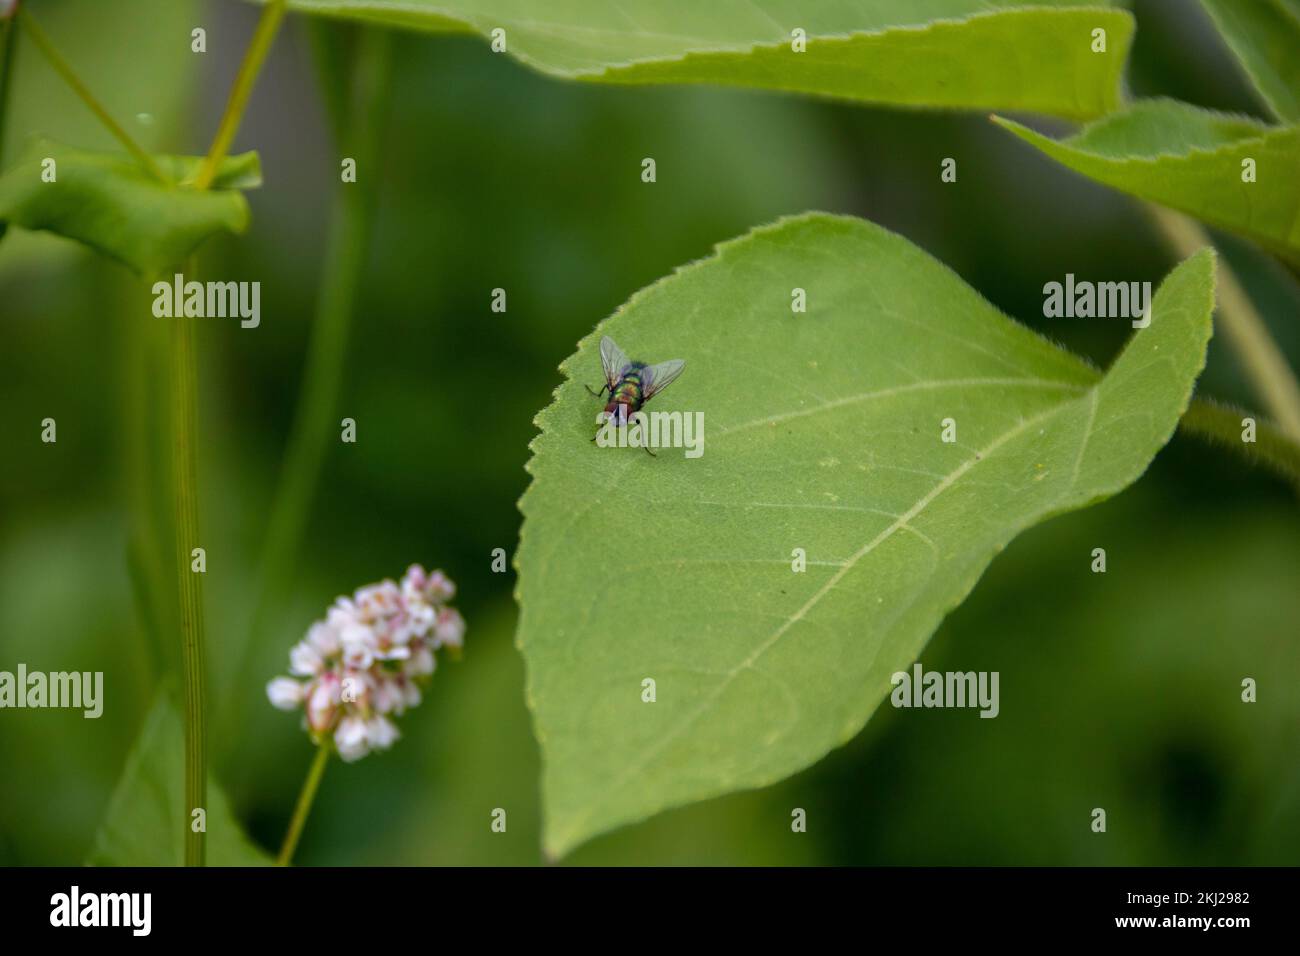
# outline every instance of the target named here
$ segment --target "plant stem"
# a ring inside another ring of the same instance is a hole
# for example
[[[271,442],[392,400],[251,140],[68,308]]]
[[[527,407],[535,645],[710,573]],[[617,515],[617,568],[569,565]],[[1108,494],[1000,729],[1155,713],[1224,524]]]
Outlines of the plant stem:
[[[16,47],[17,30],[11,18],[0,24],[0,168],[3,168],[5,129]]]
[[[194,349],[194,322],[184,315],[176,320],[172,359],[173,437],[177,537],[180,562],[180,603],[186,707],[186,750],[185,789],[188,810],[204,806],[206,795],[205,654],[201,583],[197,572],[186,573],[186,564],[199,538],[198,529],[196,440],[197,436],[197,373]],[[193,184],[198,190],[210,187],[237,131],[257,76],[272,44],[285,11],[285,0],[272,0],[262,14],[235,81],[218,131]],[[185,864],[199,866],[204,865],[205,834],[189,828],[187,819]]]
[[[1257,417],[1252,413],[1240,408],[1211,401],[1197,399],[1193,401],[1178,423],[1180,430],[1231,449],[1250,460],[1266,466],[1288,480],[1300,491],[1300,444],[1267,420],[1257,420],[1254,443],[1242,441],[1243,419]]]
[[[202,190],[210,187],[222,162],[228,153],[238,129],[259,73],[276,35],[286,10],[286,0],[270,0],[264,9],[237,75],[218,129],[207,155],[195,178],[194,186]]]
[[[304,372],[284,460],[269,516],[250,631],[233,674],[240,683],[248,681],[251,656],[268,630],[275,597],[299,549],[331,437],[338,435],[336,415],[357,292],[365,264],[376,192],[379,130],[390,87],[389,37],[383,30],[364,30],[355,67],[357,102],[336,119],[335,128],[351,131],[340,150],[357,161],[358,181],[336,186],[315,314]],[[237,740],[239,728],[223,722],[230,740]],[[240,720],[240,712],[231,713],[232,722]]]
[[[127,504],[127,567],[145,638],[151,671],[181,675],[181,646],[173,637],[181,632],[177,609],[178,583],[173,576],[181,570],[171,559],[174,549],[170,456],[170,358],[172,329],[166,324],[139,321],[140,284],[116,270],[105,274],[103,297],[108,314],[119,316],[115,337],[123,346],[118,374],[123,465],[122,492]]]
[[[1258,398],[1279,429],[1294,440],[1300,441],[1300,385],[1261,317],[1233,272],[1220,254],[1217,265],[1217,312],[1220,324]],[[1179,213],[1149,204],[1150,213],[1171,247],[1182,259],[1212,242],[1207,233],[1191,219]]]
[[[198,525],[197,462],[197,378],[195,348],[195,318],[181,315],[174,320],[171,361],[172,437],[176,551],[178,562],[180,623],[182,642],[182,661],[185,695],[185,865],[204,866],[205,833],[190,826],[192,810],[206,807],[205,650],[201,574],[192,569],[192,548],[201,547]],[[193,259],[189,271],[194,272]]]
[[[326,736],[319,745],[300,794],[280,851],[276,861],[278,866],[287,866],[291,862],[326,766],[331,749],[330,737]]]
[[[17,15],[19,21],[28,35],[52,66],[102,123],[123,145],[150,175],[162,183],[170,185],[171,181],[148,152],[138,145],[130,136],[111,116],[85,85],[53,46],[44,32],[27,11],[26,6],[20,6]]]

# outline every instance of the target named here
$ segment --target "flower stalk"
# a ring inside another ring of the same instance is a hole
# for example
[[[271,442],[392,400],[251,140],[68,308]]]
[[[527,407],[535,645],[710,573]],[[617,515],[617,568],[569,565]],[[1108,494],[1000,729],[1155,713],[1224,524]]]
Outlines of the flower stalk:
[[[277,866],[288,866],[294,854],[321,781],[332,748],[330,740],[327,736],[320,742],[301,791],[292,817],[277,858]]]
[[[427,572],[419,564],[411,566],[399,582],[387,580],[357,589],[351,597],[339,597],[329,609],[325,618],[314,623],[289,653],[291,677],[276,677],[265,688],[272,706],[288,711],[302,711],[303,726],[318,748],[297,804],[278,858],[279,866],[290,863],[330,752],[336,751],[345,762],[356,761],[375,751],[388,750],[401,736],[392,718],[421,703],[423,686],[428,684],[436,668],[436,651],[460,655],[466,627],[459,613],[447,604],[455,596],[455,586],[441,571]]]

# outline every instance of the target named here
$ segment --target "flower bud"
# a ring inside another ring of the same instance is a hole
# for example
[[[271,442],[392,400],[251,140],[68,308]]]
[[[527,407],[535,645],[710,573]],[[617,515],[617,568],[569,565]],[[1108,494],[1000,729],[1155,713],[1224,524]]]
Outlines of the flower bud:
[[[303,688],[299,682],[287,677],[278,677],[269,682],[267,686],[267,693],[272,705],[281,710],[296,710],[303,702]]]
[[[448,647],[457,650],[462,649],[465,630],[465,622],[461,616],[455,609],[445,608],[438,613],[434,627],[434,632],[437,645]]]

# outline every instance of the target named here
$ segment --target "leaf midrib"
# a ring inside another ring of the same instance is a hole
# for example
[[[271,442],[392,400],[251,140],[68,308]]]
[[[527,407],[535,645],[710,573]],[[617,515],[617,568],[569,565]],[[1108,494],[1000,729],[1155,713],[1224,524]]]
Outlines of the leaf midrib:
[[[978,464],[988,460],[992,454],[1026,430],[1071,407],[1074,402],[1065,402],[1019,422],[955,468],[885,529],[856,552],[813,596],[743,660],[726,672],[724,677],[705,697],[698,706],[624,769],[614,781],[565,829],[564,837],[555,842],[564,847],[568,842],[568,834],[579,831],[597,810],[604,806],[656,757],[674,742],[708,710],[738,674],[750,668],[772,647],[856,566],[858,562],[922,512],[935,499]],[[1084,431],[1075,470],[1076,474],[1087,444],[1099,397],[1100,381],[1087,390],[1093,394],[1093,406],[1089,418],[1089,428]],[[1057,498],[1057,504],[1073,487],[1073,481]]]

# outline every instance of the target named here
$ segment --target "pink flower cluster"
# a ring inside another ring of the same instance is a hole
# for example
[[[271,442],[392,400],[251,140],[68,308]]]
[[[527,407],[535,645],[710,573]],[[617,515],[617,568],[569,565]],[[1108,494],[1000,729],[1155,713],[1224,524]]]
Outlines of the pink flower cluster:
[[[324,620],[313,623],[305,638],[290,650],[290,673],[297,677],[278,677],[269,683],[266,690],[273,706],[285,710],[305,709],[304,727],[317,742],[331,733],[339,755],[346,761],[358,760],[372,750],[388,749],[400,734],[389,715],[397,715],[421,702],[420,685],[427,683],[436,666],[435,651],[446,648],[457,655],[464,644],[465,623],[459,613],[446,605],[455,594],[455,585],[440,571],[426,573],[420,565],[411,565],[399,584],[389,580],[359,588],[351,598],[339,596]]]

